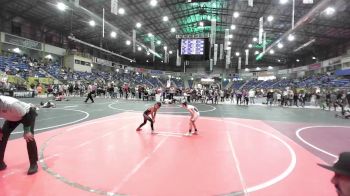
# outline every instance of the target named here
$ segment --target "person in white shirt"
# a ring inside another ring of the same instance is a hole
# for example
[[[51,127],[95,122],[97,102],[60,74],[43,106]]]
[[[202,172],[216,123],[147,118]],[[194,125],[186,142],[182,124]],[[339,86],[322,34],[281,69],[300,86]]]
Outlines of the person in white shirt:
[[[255,90],[253,89],[251,89],[248,94],[249,94],[250,105],[251,104],[255,104]]]
[[[28,175],[34,174],[38,171],[38,167],[37,163],[38,159],[38,155],[36,142],[34,138],[34,130],[35,120],[37,115],[36,111],[36,107],[34,107],[30,104],[23,102],[11,97],[5,96],[0,96],[0,117],[6,119],[0,131],[0,171],[5,170],[7,166],[4,161],[4,156],[7,144],[9,137],[12,132],[19,124],[23,124],[24,133],[23,136],[27,143],[27,149],[30,162],[30,166],[28,171]]]
[[[197,135],[198,133],[198,131],[195,123],[197,119],[198,119],[200,115],[199,111],[196,107],[192,105],[188,105],[187,102],[182,102],[181,106],[189,111],[190,115],[189,124],[189,132],[185,135],[190,136],[192,135],[192,128],[194,128],[195,129],[194,134]]]

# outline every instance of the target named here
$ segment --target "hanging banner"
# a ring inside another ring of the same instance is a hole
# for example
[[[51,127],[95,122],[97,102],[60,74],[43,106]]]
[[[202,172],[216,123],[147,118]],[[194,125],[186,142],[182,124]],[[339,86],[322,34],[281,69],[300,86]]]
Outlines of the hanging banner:
[[[214,44],[214,60],[213,64],[216,65],[217,63],[218,49],[218,44]]]
[[[105,9],[103,8],[102,24],[102,36],[104,39],[105,31]]]
[[[181,66],[181,56],[179,54],[179,50],[177,50],[177,57],[176,62],[176,66]]]
[[[245,60],[245,65],[248,65],[249,61],[249,49],[246,49],[245,52],[246,55]]]
[[[229,35],[229,29],[225,29],[225,37],[224,46],[224,50],[227,50],[228,49]]]
[[[213,71],[213,59],[210,59],[210,71]]]
[[[116,14],[114,15],[118,15],[118,4],[119,0],[111,0],[111,13]]]
[[[242,61],[241,63],[241,57],[239,57],[238,60],[238,70],[241,70],[241,65]]]
[[[259,22],[259,39],[258,43],[261,44],[262,44],[263,30],[264,32],[263,27],[263,17],[260,17]]]
[[[226,64],[225,68],[228,69],[229,69],[229,66],[231,62],[231,50],[227,50],[226,57]]]
[[[216,21],[217,20],[213,19],[211,21],[211,44],[214,45],[216,40]]]
[[[164,50],[164,63],[168,63],[168,54],[167,50]]]
[[[224,45],[222,44],[220,44],[220,54],[219,59],[222,60],[224,59]]]
[[[313,0],[303,0],[303,3],[306,4],[313,4]]]
[[[151,49],[154,53],[155,51],[155,41],[154,43],[155,39],[154,41],[154,36],[152,36],[151,39]],[[153,63],[155,60],[155,55],[156,54],[152,53],[153,57]]]
[[[248,6],[253,7],[253,0],[248,0]]]
[[[266,44],[267,46],[266,39],[266,32],[264,32],[263,35],[263,53],[265,53],[266,49]]]
[[[136,31],[134,28],[132,32],[133,44],[133,53],[136,53]]]

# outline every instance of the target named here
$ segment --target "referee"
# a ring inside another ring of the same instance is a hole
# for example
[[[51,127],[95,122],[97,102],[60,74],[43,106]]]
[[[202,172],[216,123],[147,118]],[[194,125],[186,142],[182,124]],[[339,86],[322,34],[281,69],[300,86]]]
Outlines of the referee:
[[[27,143],[27,148],[30,164],[30,166],[27,175],[35,174],[38,170],[38,164],[37,166],[38,157],[37,146],[34,137],[34,130],[35,120],[37,115],[35,107],[30,104],[22,102],[14,98],[6,96],[0,96],[0,118],[4,118],[5,122],[0,130],[0,171],[5,170],[7,166],[4,161],[4,155],[9,137],[12,132],[19,124],[23,124],[24,133],[23,136]]]

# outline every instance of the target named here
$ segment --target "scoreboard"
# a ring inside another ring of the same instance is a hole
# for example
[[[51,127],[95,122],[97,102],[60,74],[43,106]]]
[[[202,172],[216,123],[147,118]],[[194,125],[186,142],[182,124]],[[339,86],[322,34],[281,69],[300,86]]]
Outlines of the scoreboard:
[[[205,40],[203,39],[181,39],[181,46],[180,44],[181,50],[181,55],[204,55],[205,53]]]

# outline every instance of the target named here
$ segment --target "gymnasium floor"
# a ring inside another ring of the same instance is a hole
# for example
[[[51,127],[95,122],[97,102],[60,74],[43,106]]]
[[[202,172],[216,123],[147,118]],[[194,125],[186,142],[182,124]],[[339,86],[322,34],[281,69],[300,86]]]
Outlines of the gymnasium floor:
[[[5,156],[8,168],[0,173],[0,195],[11,196],[24,195],[29,196],[48,195],[52,196],[59,195],[147,195],[152,196],[187,195],[191,196],[204,195],[301,196],[335,196],[336,192],[330,182],[332,173],[318,167],[316,163],[333,163],[338,153],[350,150],[350,122],[346,120],[336,119],[333,112],[309,109],[296,109],[275,107],[193,104],[201,111],[201,117],[198,121],[199,136],[186,137],[182,134],[188,129],[188,113],[177,105],[164,105],[158,112],[155,125],[156,134],[151,135],[148,123],[139,134],[135,130],[142,121],[142,112],[153,103],[151,102],[97,99],[95,103],[84,104],[82,98],[72,98],[71,101],[57,103],[57,109],[40,109],[36,124],[36,140],[38,144],[41,167],[39,173],[33,176],[27,176],[28,159],[20,125],[12,135]],[[25,99],[24,101],[38,104],[42,99]]]

